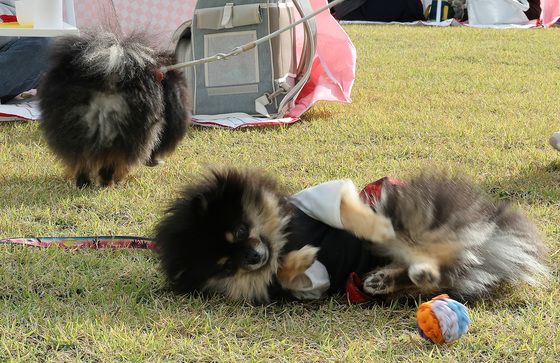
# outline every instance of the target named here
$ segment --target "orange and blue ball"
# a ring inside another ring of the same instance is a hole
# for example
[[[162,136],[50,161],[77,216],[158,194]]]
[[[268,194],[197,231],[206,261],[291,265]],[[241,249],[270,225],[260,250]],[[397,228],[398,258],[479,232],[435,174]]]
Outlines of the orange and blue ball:
[[[420,305],[417,311],[417,325],[420,335],[425,339],[436,344],[442,344],[449,343],[458,339],[467,332],[470,322],[470,320],[467,309],[464,305],[452,299],[450,299],[448,295],[444,294],[435,297],[431,300]]]

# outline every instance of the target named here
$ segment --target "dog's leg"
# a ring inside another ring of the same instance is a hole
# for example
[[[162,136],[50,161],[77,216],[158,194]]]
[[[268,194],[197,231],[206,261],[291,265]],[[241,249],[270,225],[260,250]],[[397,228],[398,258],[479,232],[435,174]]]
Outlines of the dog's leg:
[[[375,213],[371,208],[361,200],[356,190],[348,188],[343,192],[341,197],[340,212],[341,221],[344,228],[358,237],[374,242],[385,242],[394,238],[395,233],[390,219],[382,215]]]
[[[363,290],[372,295],[385,295],[392,294],[404,289],[408,289],[414,286],[413,282],[409,279],[407,267],[400,265],[392,264],[372,271],[367,274],[364,279]]]
[[[387,295],[399,292],[405,290],[411,293],[425,293],[440,289],[439,285],[441,278],[437,264],[427,261],[412,264],[409,268],[401,265],[393,264],[372,271],[365,275],[363,289],[371,295]]]
[[[298,250],[292,251],[283,257],[277,275],[278,281],[283,288],[291,290],[297,290],[311,286],[311,282],[307,276],[303,273],[314,263],[319,248],[307,245]]]
[[[77,175],[75,179],[76,181],[76,186],[79,188],[85,188],[90,186],[91,185],[91,181],[89,177],[89,173],[83,171],[78,174]]]
[[[128,174],[130,169],[130,165],[127,163],[123,161],[116,164],[114,167],[113,181],[116,185],[117,184],[121,182],[125,179]]]
[[[67,174],[70,178],[75,180],[75,183],[78,188],[85,188],[91,186],[92,182],[90,178],[90,171],[86,164],[82,163],[78,163],[74,165],[67,165]]]
[[[155,152],[153,152],[150,157],[145,163],[145,165],[149,167],[153,167],[165,164],[165,161],[163,160],[163,156]]]
[[[408,275],[411,281],[418,287],[422,290],[429,290],[433,288],[437,287],[441,279],[439,268],[437,262],[429,259],[424,260],[426,261],[420,261],[411,265],[408,269]]]
[[[99,182],[101,187],[107,187],[111,185],[113,180],[113,176],[115,172],[115,170],[113,166],[104,166],[100,168],[98,173],[99,177]]]

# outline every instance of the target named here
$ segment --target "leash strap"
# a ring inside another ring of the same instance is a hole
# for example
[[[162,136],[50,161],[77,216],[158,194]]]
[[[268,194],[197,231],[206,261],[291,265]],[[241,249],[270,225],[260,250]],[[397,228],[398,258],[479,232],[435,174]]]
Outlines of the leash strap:
[[[16,238],[0,239],[0,245],[4,244],[11,245],[22,245],[38,247],[52,247],[66,249],[82,249],[87,248],[91,249],[114,248],[125,248],[148,249],[152,250],[155,249],[155,243],[147,237],[127,236],[90,236],[88,237],[48,237],[26,238]]]

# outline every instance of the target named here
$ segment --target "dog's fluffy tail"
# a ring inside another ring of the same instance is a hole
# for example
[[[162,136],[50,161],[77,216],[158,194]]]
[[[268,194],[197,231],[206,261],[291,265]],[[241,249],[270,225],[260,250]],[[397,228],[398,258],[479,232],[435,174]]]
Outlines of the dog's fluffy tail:
[[[488,232],[486,243],[476,246],[470,246],[474,249],[478,249],[479,263],[473,263],[473,269],[469,279],[462,282],[466,284],[481,284],[488,280],[497,279],[511,283],[525,282],[534,285],[540,285],[548,275],[549,271],[546,265],[546,249],[534,224],[520,211],[505,203],[500,203],[497,207],[492,219],[481,223],[478,233],[473,231],[466,234],[481,234],[484,229]],[[476,286],[464,286],[473,289]]]
[[[124,37],[108,31],[103,31],[95,33],[85,33],[80,36],[65,37],[55,43],[53,50],[53,55],[62,58],[68,57],[69,65],[79,71],[86,76],[115,81],[123,81],[137,77],[138,73],[157,66],[155,52],[148,44],[146,38],[140,34],[135,34]]]

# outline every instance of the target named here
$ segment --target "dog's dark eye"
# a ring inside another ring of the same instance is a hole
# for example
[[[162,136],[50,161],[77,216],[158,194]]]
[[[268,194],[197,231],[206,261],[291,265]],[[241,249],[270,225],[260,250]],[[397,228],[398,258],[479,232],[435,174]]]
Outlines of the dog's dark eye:
[[[249,229],[247,225],[243,224],[235,231],[234,236],[235,240],[237,241],[241,241],[246,240],[249,236]]]

